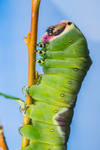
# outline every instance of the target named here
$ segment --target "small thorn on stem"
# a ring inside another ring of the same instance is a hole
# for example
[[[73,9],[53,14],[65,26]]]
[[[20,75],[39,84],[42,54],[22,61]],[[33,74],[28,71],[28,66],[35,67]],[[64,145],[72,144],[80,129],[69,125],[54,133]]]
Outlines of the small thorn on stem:
[[[27,37],[25,37],[24,40],[26,44],[28,44]]]

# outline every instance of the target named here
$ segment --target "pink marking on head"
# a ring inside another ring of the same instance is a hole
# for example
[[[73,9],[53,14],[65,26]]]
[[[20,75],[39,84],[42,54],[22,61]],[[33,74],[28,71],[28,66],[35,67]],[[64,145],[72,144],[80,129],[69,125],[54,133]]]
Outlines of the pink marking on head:
[[[66,24],[67,27],[68,23],[67,21],[63,21],[58,24]]]
[[[54,36],[48,36],[48,34],[46,32],[42,37],[42,41],[45,42],[47,42],[54,38]]]

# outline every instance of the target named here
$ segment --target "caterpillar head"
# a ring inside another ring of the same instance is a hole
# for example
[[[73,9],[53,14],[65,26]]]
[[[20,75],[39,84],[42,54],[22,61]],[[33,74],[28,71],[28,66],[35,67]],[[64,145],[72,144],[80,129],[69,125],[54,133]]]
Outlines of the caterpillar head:
[[[47,30],[46,29],[47,33],[43,35],[42,40],[44,42],[48,42],[56,38],[58,38],[62,35],[71,30],[74,28],[76,28],[76,26],[70,21],[63,21],[55,25],[51,26],[49,26]]]
[[[83,38],[85,39],[83,35],[77,27],[70,21],[61,21],[61,22],[55,25],[48,27],[47,31],[42,37],[42,42],[47,43],[48,43],[48,45],[47,49],[52,50],[50,49],[55,50],[55,49],[57,50],[61,50],[62,48],[62,50],[66,48],[70,45],[76,42],[79,38]]]

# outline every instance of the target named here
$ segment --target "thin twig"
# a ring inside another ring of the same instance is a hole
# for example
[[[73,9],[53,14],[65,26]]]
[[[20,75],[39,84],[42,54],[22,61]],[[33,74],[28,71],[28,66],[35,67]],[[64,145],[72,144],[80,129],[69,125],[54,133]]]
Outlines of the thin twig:
[[[5,139],[3,132],[3,128],[0,124],[0,149],[4,150],[8,150],[8,149]]]
[[[35,55],[36,50],[37,34],[38,17],[39,6],[40,4],[40,0],[32,0],[32,6],[31,21],[31,29],[30,33],[28,33],[26,38],[24,39],[27,45],[28,49],[29,64],[28,65],[28,86],[31,86],[35,84],[35,61],[34,61],[36,58],[36,53]],[[27,138],[23,137],[22,138],[22,148],[26,147],[29,143],[29,140]],[[30,121],[29,117],[25,116],[24,115],[23,124],[24,125],[26,125],[30,123]],[[30,96],[27,96],[26,99],[26,104],[28,105],[32,104],[32,100]]]

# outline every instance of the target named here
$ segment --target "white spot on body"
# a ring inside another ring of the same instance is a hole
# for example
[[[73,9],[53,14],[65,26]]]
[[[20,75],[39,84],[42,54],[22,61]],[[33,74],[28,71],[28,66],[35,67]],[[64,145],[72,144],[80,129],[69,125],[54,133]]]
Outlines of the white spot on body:
[[[68,84],[72,84],[72,82],[70,81],[68,81]]]
[[[69,43],[72,43],[72,40],[69,40]]]
[[[50,129],[50,132],[54,132],[54,129]]]
[[[64,94],[63,93],[59,96],[64,97]]]
[[[56,113],[59,111],[57,110],[53,111]]]

